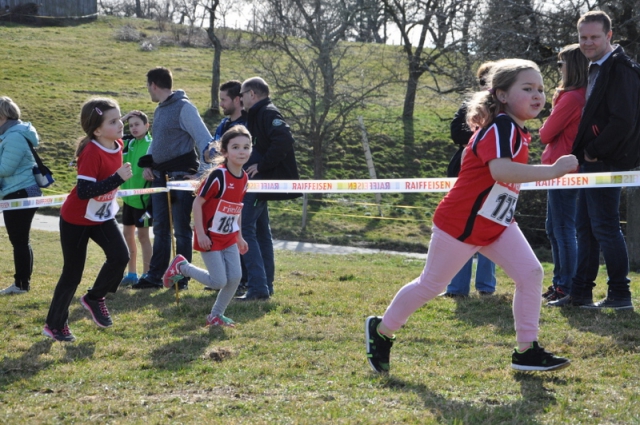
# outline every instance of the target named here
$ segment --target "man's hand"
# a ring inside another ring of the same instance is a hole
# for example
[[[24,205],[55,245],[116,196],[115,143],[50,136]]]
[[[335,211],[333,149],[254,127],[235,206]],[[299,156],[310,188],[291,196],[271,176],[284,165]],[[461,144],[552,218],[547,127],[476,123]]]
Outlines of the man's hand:
[[[245,170],[250,178],[254,176],[258,173],[258,164],[254,164],[250,166]]]
[[[588,155],[586,151],[584,151],[584,160],[587,162],[594,163],[592,162],[597,162],[598,160],[597,158],[593,159]]]
[[[215,147],[217,142],[213,141],[212,140],[207,147],[204,152],[204,160],[206,163],[210,163],[214,160],[218,153]]]
[[[153,172],[151,168],[144,168],[143,173],[143,178],[148,181],[153,181],[154,179],[154,177]]]

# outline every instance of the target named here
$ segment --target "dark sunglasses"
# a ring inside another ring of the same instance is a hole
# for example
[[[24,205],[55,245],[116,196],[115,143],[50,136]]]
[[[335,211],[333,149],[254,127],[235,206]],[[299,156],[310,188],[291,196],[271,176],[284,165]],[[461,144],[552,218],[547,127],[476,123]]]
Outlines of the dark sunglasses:
[[[558,61],[557,64],[558,69],[561,69],[563,64],[566,62],[563,61]]]

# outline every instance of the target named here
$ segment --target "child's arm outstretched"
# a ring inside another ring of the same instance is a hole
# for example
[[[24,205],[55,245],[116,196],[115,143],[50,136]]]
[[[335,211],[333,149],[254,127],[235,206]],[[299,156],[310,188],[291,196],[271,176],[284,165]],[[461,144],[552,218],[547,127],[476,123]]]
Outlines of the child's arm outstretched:
[[[207,199],[201,196],[197,196],[194,200],[192,209],[194,222],[195,230],[197,236],[198,244],[200,248],[207,251],[211,249],[212,243],[207,233],[204,228],[203,213],[203,205]]]
[[[78,179],[77,184],[77,192],[78,198],[84,200],[94,198],[106,194],[110,192],[118,187],[132,176],[131,164],[127,162],[120,167],[112,176],[100,181],[93,181],[82,179]]]
[[[505,183],[524,183],[528,182],[548,180],[560,177],[568,173],[576,170],[578,166],[578,161],[574,155],[564,155],[557,160],[553,165],[539,165],[523,164],[515,162],[508,158],[498,158],[489,162],[489,169],[494,180]]]

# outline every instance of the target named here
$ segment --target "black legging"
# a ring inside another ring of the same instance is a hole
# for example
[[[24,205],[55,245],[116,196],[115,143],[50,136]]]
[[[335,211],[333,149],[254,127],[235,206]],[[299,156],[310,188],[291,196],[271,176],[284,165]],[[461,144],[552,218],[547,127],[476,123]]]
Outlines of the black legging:
[[[9,239],[12,244],[15,270],[14,278],[14,282],[17,287],[24,290],[30,290],[30,280],[33,268],[33,254],[30,242],[30,231],[32,222],[35,214],[38,208],[31,208],[27,209],[9,210],[3,212],[4,220]],[[19,199],[28,197],[26,189],[22,189],[4,196],[3,200]]]
[[[107,257],[93,285],[88,291],[89,297],[102,298],[108,293],[115,293],[122,278],[125,269],[129,261],[129,252],[123,236],[114,218],[100,224],[88,226],[71,224],[60,218],[60,239],[64,263],[62,273],[55,289],[46,322],[50,329],[61,329],[67,321],[71,302],[81,281],[86,260],[87,248],[90,239],[100,246]]]

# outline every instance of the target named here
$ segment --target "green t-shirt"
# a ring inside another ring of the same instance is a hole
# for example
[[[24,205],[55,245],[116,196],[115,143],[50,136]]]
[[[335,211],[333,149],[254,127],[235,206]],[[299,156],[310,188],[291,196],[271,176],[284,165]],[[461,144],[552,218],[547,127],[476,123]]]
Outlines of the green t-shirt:
[[[128,140],[124,140],[123,158],[123,162],[127,162],[131,163],[132,173],[132,177],[121,185],[121,189],[136,189],[140,188],[151,187],[151,182],[146,181],[143,176],[143,168],[138,166],[138,162],[141,157],[147,154],[147,151],[152,141],[152,136],[148,133],[141,139],[136,139],[132,138]],[[149,203],[150,195],[138,195],[123,197],[123,202],[135,208],[142,209],[146,209]]]

